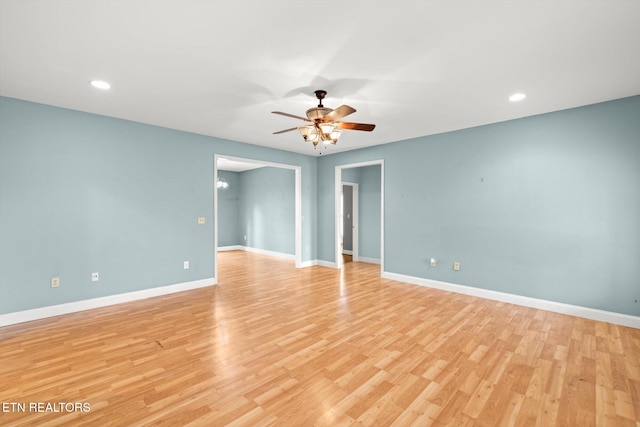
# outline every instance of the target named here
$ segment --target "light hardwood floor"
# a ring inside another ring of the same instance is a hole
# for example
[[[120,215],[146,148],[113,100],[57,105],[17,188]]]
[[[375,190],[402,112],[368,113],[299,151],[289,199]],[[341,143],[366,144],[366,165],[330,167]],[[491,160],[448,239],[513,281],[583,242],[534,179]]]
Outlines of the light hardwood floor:
[[[378,265],[348,262],[342,271],[319,267],[295,270],[293,262],[247,252],[220,252],[219,286],[201,289],[17,325],[0,328],[0,402],[89,402],[90,413],[10,412],[0,413],[0,425],[105,425],[128,426],[154,425],[251,426],[427,425],[444,426],[640,426],[640,330],[380,279]]]

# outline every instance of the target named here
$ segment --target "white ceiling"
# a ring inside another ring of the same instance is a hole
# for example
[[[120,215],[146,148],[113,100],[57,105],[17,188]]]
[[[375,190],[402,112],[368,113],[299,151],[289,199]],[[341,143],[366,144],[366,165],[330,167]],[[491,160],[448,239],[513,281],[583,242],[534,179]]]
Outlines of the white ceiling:
[[[236,172],[243,172],[249,170],[265,167],[265,165],[260,163],[247,161],[242,161],[230,159],[219,157],[217,160],[217,169],[220,170]]]
[[[314,150],[296,131],[274,136],[274,132],[304,123],[295,119],[270,114],[275,110],[301,115],[316,104],[314,89],[328,90],[324,105],[333,108],[345,103],[359,110],[344,120],[377,124],[373,133],[348,131],[325,154],[496,122],[640,94],[640,1],[331,1],[196,1],[192,0],[134,1],[0,0],[0,91],[1,95],[312,155]],[[88,85],[90,79],[105,79],[113,85],[111,91],[103,92]],[[527,93],[526,101],[509,103],[507,97],[518,90]]]

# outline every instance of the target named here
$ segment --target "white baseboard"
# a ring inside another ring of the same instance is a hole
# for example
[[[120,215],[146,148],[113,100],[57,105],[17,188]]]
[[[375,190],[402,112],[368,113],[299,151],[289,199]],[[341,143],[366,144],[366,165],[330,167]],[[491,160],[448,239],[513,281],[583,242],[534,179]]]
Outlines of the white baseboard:
[[[381,260],[379,258],[375,258],[365,257],[360,256],[356,262],[360,262],[376,264],[381,264]]]
[[[259,253],[264,255],[287,259],[295,261],[295,255],[281,253],[277,252],[254,248],[244,246],[240,245],[230,246],[218,247],[218,252],[225,251],[230,251],[239,250],[252,252]],[[295,266],[297,268],[305,268],[318,265],[318,260],[310,260],[308,261],[304,261]]]
[[[321,260],[317,260],[317,265],[319,266],[331,268],[336,269],[338,268],[337,264],[334,262],[327,261]]]
[[[519,305],[621,325],[640,329],[640,317],[540,299],[461,285],[383,271],[382,278],[417,285]],[[217,281],[214,277],[200,280],[159,287],[79,301],[15,312],[0,315],[0,327],[35,320],[143,299],[215,285]],[[317,265],[330,268],[337,268],[336,263],[320,260],[304,261],[300,267],[308,267]]]
[[[235,245],[233,246],[226,246],[218,247],[218,252],[224,251],[243,250],[244,250],[244,247],[240,245]]]
[[[5,314],[0,315],[0,327],[25,322],[77,312],[102,307],[169,294],[215,285],[217,282],[215,278],[199,280],[159,287],[152,288],[125,293],[66,303]]]
[[[304,261],[300,263],[297,267],[300,268],[305,268],[319,265],[317,260],[311,260],[309,261]]]
[[[286,259],[295,261],[295,255],[282,253],[273,251],[244,246],[243,249],[245,251],[257,253],[270,256],[275,257]]]
[[[342,252],[342,254],[351,255],[353,255],[353,251],[351,250],[347,250],[343,249]]]
[[[316,260],[315,262],[314,260],[315,264],[316,265],[329,268],[338,269],[338,267],[337,263],[329,261],[320,260]],[[362,262],[367,263],[380,264],[380,259],[371,258],[363,257],[359,257],[358,260],[353,262]]]
[[[382,272],[382,278],[443,290],[468,295],[524,306],[564,314],[636,328],[640,328],[640,317],[590,308],[523,296],[444,282],[428,279],[387,272]]]
[[[218,247],[218,251],[223,251],[240,250],[257,253],[274,257],[282,258],[295,261],[295,255],[282,253],[273,251],[244,246],[238,245],[233,246]]]

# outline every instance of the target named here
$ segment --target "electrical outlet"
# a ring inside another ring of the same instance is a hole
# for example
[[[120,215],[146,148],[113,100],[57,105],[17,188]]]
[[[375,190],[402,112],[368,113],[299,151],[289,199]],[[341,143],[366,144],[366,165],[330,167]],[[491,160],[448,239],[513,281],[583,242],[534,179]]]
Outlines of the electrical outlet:
[[[454,262],[453,266],[453,270],[455,271],[459,271],[460,269],[460,262]]]
[[[95,273],[92,273],[91,277],[91,281],[94,282],[100,281],[99,280],[99,273],[97,272],[93,272]]]
[[[189,261],[184,261],[183,266],[184,269],[189,269]]]
[[[433,268],[437,267],[437,263],[435,258],[431,258],[430,261],[430,266]]]
[[[198,217],[197,221],[199,225],[202,225],[206,223],[206,218],[204,217]]]
[[[52,288],[55,288],[60,286],[60,278],[58,277],[55,277],[51,278],[50,284]]]

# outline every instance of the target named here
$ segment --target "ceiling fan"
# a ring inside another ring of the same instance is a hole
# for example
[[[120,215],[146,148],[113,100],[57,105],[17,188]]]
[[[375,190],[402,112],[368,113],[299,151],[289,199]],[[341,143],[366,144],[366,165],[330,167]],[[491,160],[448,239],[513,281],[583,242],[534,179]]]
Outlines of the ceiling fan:
[[[305,141],[312,142],[315,149],[321,140],[324,144],[336,144],[343,130],[350,130],[371,131],[375,128],[375,124],[368,124],[345,122],[338,121],[355,112],[355,109],[347,105],[343,105],[333,110],[323,106],[322,101],[325,97],[327,92],[323,90],[316,90],[315,94],[319,102],[318,106],[307,110],[306,112],[307,118],[287,113],[277,111],[273,111],[272,113],[303,120],[310,123],[306,125],[291,128],[275,132],[273,134],[279,134],[295,130],[299,130]]]

